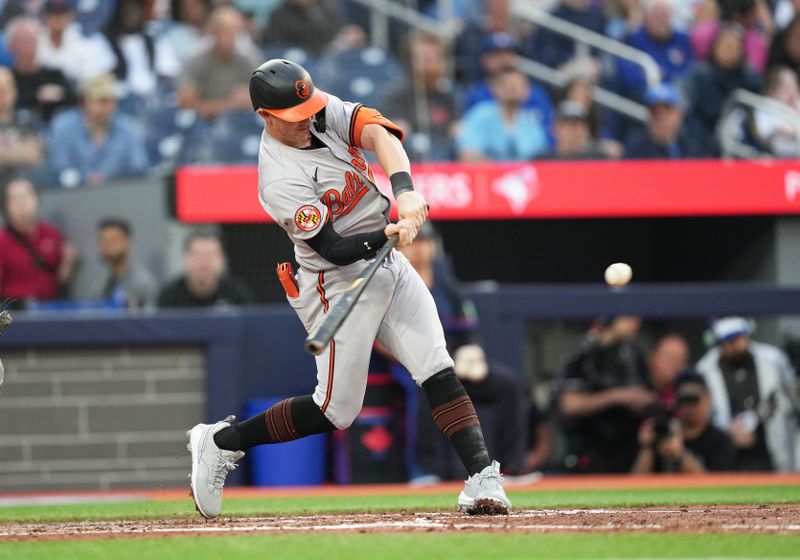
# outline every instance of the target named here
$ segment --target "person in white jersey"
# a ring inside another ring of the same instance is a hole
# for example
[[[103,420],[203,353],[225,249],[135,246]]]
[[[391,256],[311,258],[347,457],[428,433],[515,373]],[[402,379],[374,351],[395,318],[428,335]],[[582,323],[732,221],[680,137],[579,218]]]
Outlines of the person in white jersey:
[[[299,269],[295,276],[288,265],[278,265],[287,298],[308,332],[314,331],[337,300],[391,236],[398,235],[400,247],[411,243],[428,214],[425,198],[413,189],[409,161],[402,145],[403,131],[374,109],[339,99],[316,88],[306,69],[289,61],[273,58],[254,70],[249,86],[253,107],[266,123],[260,146],[258,192],[262,207],[292,240]],[[208,519],[219,516],[224,480],[246,450],[258,445],[278,443],[349,427],[361,409],[366,387],[369,357],[375,340],[393,353],[425,391],[435,422],[449,439],[470,476],[458,498],[459,510],[482,514],[506,514],[511,505],[505,493],[499,463],[490,460],[475,409],[455,373],[433,299],[419,276],[401,252],[392,250],[325,351],[316,357],[317,385],[312,395],[292,397],[243,422],[234,423],[234,416],[213,424],[199,424],[187,432],[192,459],[191,488],[198,511]],[[391,182],[399,217],[398,223],[389,223],[391,200],[377,189],[373,173],[361,150],[373,151]]]

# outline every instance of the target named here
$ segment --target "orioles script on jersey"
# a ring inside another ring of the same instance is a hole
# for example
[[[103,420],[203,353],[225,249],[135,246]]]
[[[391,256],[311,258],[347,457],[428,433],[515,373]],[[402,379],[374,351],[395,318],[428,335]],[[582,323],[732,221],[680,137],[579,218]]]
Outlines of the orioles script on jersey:
[[[357,172],[349,171],[345,173],[345,188],[340,192],[335,189],[330,189],[325,192],[321,198],[321,202],[327,206],[329,211],[332,216],[336,217],[348,214],[367,193],[370,189]]]

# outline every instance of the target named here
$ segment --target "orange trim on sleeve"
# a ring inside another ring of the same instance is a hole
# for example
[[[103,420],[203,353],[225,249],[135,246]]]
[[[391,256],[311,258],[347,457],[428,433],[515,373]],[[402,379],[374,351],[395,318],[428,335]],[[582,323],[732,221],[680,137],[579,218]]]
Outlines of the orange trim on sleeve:
[[[379,124],[403,141],[404,137],[404,132],[400,127],[385,117],[377,110],[369,107],[359,106],[354,111],[354,117],[351,123],[350,140],[351,144],[361,148],[361,136],[364,127],[368,124]]]

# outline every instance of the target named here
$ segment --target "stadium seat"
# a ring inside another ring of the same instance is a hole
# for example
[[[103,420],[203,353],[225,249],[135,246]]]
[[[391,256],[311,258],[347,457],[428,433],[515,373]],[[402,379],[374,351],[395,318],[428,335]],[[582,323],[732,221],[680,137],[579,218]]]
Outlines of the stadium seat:
[[[263,121],[255,113],[248,111],[233,111],[219,115],[213,121],[202,124],[200,128],[195,127],[187,137],[185,149],[182,154],[181,159],[182,163],[211,163],[234,164],[257,163],[261,134],[263,127]]]
[[[265,61],[276,58],[285,59],[301,65],[311,74],[312,78],[316,81],[317,77],[318,64],[316,58],[306,50],[299,47],[288,45],[267,45],[262,52]]]
[[[179,109],[172,107],[163,107],[145,113],[141,121],[143,126],[146,148],[149,160],[155,168],[172,168],[178,161],[187,135],[191,129],[197,125],[198,119],[194,111],[187,109]]]

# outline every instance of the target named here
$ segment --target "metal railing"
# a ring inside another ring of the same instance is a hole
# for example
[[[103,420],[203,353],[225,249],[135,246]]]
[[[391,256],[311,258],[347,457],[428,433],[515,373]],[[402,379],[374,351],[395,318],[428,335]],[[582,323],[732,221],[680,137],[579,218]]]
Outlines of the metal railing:
[[[591,91],[591,95],[596,103],[641,122],[647,122],[649,115],[649,111],[645,106],[599,86],[594,86]],[[517,57],[517,65],[522,72],[538,80],[560,88],[565,87],[570,80],[571,74],[562,70],[557,70],[533,60],[522,57]]]
[[[661,80],[661,71],[659,66],[649,54],[618,41],[580,26],[553,16],[549,13],[533,6],[531,0],[512,0],[509,11],[512,15],[571,39],[579,46],[578,55],[582,53],[588,56],[590,47],[633,63],[639,66],[643,69],[648,86],[654,86],[659,84]]]
[[[388,48],[389,20],[394,19],[414,28],[433,34],[447,41],[453,40],[458,33],[452,15],[453,5],[452,0],[439,0],[440,20],[429,17],[408,6],[389,0],[351,0],[370,9],[371,19],[371,43],[376,47]],[[544,27],[563,32],[576,40],[643,66],[648,83],[660,80],[660,70],[650,56],[638,50],[559,19],[528,5],[524,1],[516,3],[524,5],[520,8],[514,5],[511,10],[518,8],[523,19],[536,18],[535,22]],[[600,105],[642,122],[648,119],[648,111],[646,107],[604,88],[594,87],[592,91],[592,98]],[[565,87],[570,77],[565,71],[554,69],[530,59],[518,57],[519,68],[528,76],[557,87]]]
[[[393,19],[404,23],[409,26],[440,37],[445,40],[450,41],[456,36],[457,30],[454,24],[452,0],[440,0],[439,6],[441,12],[444,17],[440,20],[427,16],[412,7],[389,0],[351,0],[355,3],[370,9],[370,23],[371,31],[370,40],[372,45],[387,50],[389,46],[389,20]]]
[[[778,113],[784,116],[787,123],[793,126],[797,148],[797,153],[800,154],[800,117],[796,111],[773,99],[742,89],[736,89],[729,95],[724,104],[715,132],[724,157],[730,158],[756,159],[774,157],[770,153],[762,151],[740,141],[741,129],[746,125],[747,115],[740,110],[742,105],[752,110],[767,110]]]

